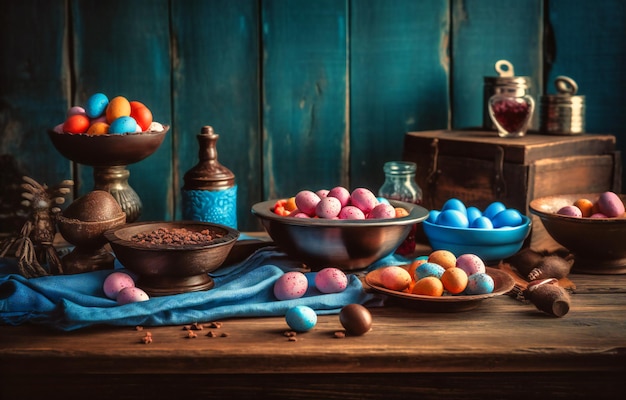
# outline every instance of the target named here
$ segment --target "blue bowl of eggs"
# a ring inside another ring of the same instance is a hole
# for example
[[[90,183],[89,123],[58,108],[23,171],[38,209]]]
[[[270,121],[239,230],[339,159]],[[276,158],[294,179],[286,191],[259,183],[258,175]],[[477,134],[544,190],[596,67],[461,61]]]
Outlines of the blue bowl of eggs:
[[[531,230],[531,220],[516,209],[508,208],[501,202],[493,202],[482,211],[474,206],[467,207],[463,202],[455,198],[446,201],[440,210],[431,210],[428,218],[422,224],[425,233],[433,250],[447,250],[458,256],[469,253],[477,255],[486,263],[496,263],[517,253],[522,247]]]

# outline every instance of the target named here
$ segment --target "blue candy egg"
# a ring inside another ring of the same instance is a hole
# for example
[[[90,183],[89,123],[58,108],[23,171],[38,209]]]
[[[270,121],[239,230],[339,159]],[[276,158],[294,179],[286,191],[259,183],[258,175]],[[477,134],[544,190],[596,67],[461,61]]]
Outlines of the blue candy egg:
[[[416,281],[429,276],[433,276],[440,279],[443,274],[445,270],[441,265],[435,263],[427,262],[422,264],[416,268],[414,277]]]
[[[137,128],[137,124],[134,118],[128,116],[124,116],[116,119],[110,124],[109,131],[110,134],[117,134],[132,133],[136,132]]]
[[[386,204],[390,204],[390,203],[387,198],[381,197],[377,197],[378,202],[381,203]]]
[[[471,227],[472,222],[483,215],[482,214],[481,212],[478,208],[474,206],[470,206],[469,208],[468,206],[466,212],[468,220]]]
[[[484,211],[482,215],[492,220],[494,216],[500,212],[506,209],[506,207],[503,203],[495,201],[497,202],[495,202],[490,203]]]
[[[467,285],[465,290],[465,294],[471,295],[484,294],[488,294],[493,292],[494,288],[494,282],[492,277],[485,273],[476,273],[469,276]]]
[[[488,218],[484,216],[480,216],[472,221],[470,224],[470,228],[489,229],[493,229],[493,225],[491,220]]]
[[[285,317],[287,323],[292,330],[299,332],[305,332],[310,330],[316,325],[317,321],[317,316],[314,310],[307,306],[295,306],[287,310]]]
[[[505,209],[494,216],[491,220],[494,228],[500,228],[508,226],[509,227],[513,227],[521,225],[523,220],[521,215],[518,210],[512,209]]]
[[[440,212],[436,220],[436,224],[445,226],[465,228],[469,227],[469,222],[466,214],[458,210],[454,209],[448,209]]]
[[[433,223],[433,224],[437,222],[436,221],[440,213],[440,211],[438,210],[430,210],[427,219],[427,221]]]
[[[96,118],[100,117],[104,113],[109,102],[108,98],[105,94],[101,93],[96,93],[90,97],[85,104],[84,108],[86,113],[88,117],[92,118]]]
[[[456,210],[461,212],[465,214],[467,214],[467,210],[465,204],[460,200],[456,198],[449,198],[443,205],[441,211],[450,210]]]

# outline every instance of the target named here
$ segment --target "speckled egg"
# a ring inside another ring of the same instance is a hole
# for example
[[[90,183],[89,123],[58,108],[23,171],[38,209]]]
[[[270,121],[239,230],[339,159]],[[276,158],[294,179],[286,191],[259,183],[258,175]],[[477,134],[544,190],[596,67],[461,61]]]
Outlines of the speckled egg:
[[[485,273],[486,269],[484,262],[481,258],[474,254],[463,254],[456,258],[456,267],[461,269],[465,271],[468,276],[473,274],[480,273]]]
[[[391,290],[402,291],[409,287],[411,281],[411,277],[407,270],[399,266],[386,266],[381,270],[380,275],[380,281],[382,285],[386,288]]]
[[[134,287],[126,287],[120,290],[118,293],[116,300],[119,305],[122,305],[132,303],[146,301],[150,299],[147,293],[141,289],[133,286]]]
[[[494,289],[494,282],[492,277],[485,273],[476,273],[468,277],[468,282],[465,291],[465,293],[469,295],[486,294],[492,293]]]
[[[319,218],[330,219],[337,218],[342,208],[340,200],[337,198],[329,196],[321,199],[317,204],[315,209],[315,213]]]
[[[132,117],[128,116],[124,116],[114,120],[109,127],[109,133],[114,134],[135,133],[138,126],[136,122]]]
[[[357,207],[362,210],[367,215],[378,203],[377,197],[368,189],[364,188],[358,188],[353,190],[351,194],[351,204]]]
[[[350,205],[347,206],[342,208],[339,215],[339,219],[355,220],[358,219],[365,219],[365,215],[358,207]]]
[[[389,204],[384,204],[382,203],[375,206],[368,215],[367,219],[384,219],[395,218],[396,214],[395,208]]]
[[[560,215],[566,216],[575,217],[579,218],[582,217],[582,211],[577,207],[573,205],[567,205],[557,210],[557,214]]]
[[[288,309],[285,315],[285,319],[289,327],[293,330],[299,332],[305,332],[310,330],[316,325],[317,321],[317,315],[313,309],[307,306],[303,306],[299,305]]]
[[[101,93],[95,93],[86,101],[85,106],[85,111],[87,115],[91,118],[97,118],[103,115],[109,103],[109,99],[105,94]]]
[[[321,292],[326,294],[333,293],[338,293],[344,291],[347,287],[348,283],[348,279],[344,272],[336,268],[328,267],[317,272],[314,280],[316,288]]]
[[[309,190],[302,190],[296,194],[295,198],[295,202],[298,209],[302,212],[310,216],[314,216],[316,211],[316,206],[321,200],[319,196],[315,193]]]
[[[332,188],[327,194],[327,196],[337,198],[341,203],[341,207],[344,207],[349,204],[351,197],[349,190],[344,187],[340,186],[339,186]]]
[[[302,272],[296,271],[289,271],[279,277],[275,283],[274,282],[273,290],[275,297],[279,300],[288,300],[303,297],[308,288],[308,281],[306,277]]]
[[[126,273],[120,272],[113,272],[105,278],[103,285],[103,290],[106,296],[107,297],[114,300],[118,297],[118,293],[123,289],[127,287],[134,287],[135,283],[132,277]]]
[[[426,277],[431,276],[435,277],[439,279],[443,274],[445,270],[441,265],[435,263],[429,262],[424,262],[415,269],[414,280],[417,281],[421,279]]]
[[[130,102],[125,97],[121,96],[117,96],[109,101],[105,111],[107,119],[107,122],[111,123],[118,118],[126,116],[130,116],[131,110]]]

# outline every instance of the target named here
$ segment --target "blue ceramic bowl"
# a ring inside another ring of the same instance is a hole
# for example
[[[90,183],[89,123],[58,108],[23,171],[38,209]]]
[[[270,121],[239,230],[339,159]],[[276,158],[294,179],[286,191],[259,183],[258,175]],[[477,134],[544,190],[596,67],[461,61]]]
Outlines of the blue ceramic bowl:
[[[531,229],[531,219],[523,215],[523,224],[515,227],[506,227],[495,229],[461,228],[434,224],[428,221],[422,221],[423,228],[433,250],[448,250],[457,256],[469,253],[477,255],[486,263],[496,263],[517,253],[521,248]]]

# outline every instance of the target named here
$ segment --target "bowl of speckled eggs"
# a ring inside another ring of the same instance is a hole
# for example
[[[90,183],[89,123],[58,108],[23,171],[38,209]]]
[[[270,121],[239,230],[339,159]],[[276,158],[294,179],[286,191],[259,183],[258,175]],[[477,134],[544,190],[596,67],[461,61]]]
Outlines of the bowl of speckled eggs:
[[[123,96],[117,96],[110,99],[104,93],[95,93],[82,105],[71,107],[67,112],[66,119],[48,132],[50,139],[57,150],[65,157],[80,164],[92,166],[124,166],[141,161],[155,152],[161,144],[169,127],[153,120],[152,112],[144,103],[134,100],[130,100]]]
[[[377,197],[368,188],[357,188],[351,191],[344,187],[338,186],[331,189],[311,190],[303,190],[288,198],[260,202],[253,205],[251,211],[260,221],[269,235],[279,248],[295,259],[301,261],[314,271],[329,267],[333,267],[346,271],[363,269],[394,252],[407,237],[412,227],[427,218],[429,211],[418,205],[400,201],[389,200]]]
[[[538,217],[548,233],[554,240],[567,249],[575,256],[571,271],[595,274],[626,274],[626,216],[625,211],[626,195],[607,191],[605,192],[566,194],[549,196],[533,199],[529,205],[530,212]]]
[[[440,210],[431,210],[428,219],[423,222],[423,228],[433,250],[447,250],[458,256],[465,254],[474,254],[478,256],[487,264],[496,264],[501,260],[516,254],[522,247],[531,230],[531,220],[516,209],[507,207],[502,202],[496,201],[492,202],[483,210],[473,206],[466,206],[460,199],[452,198],[446,201]]]

